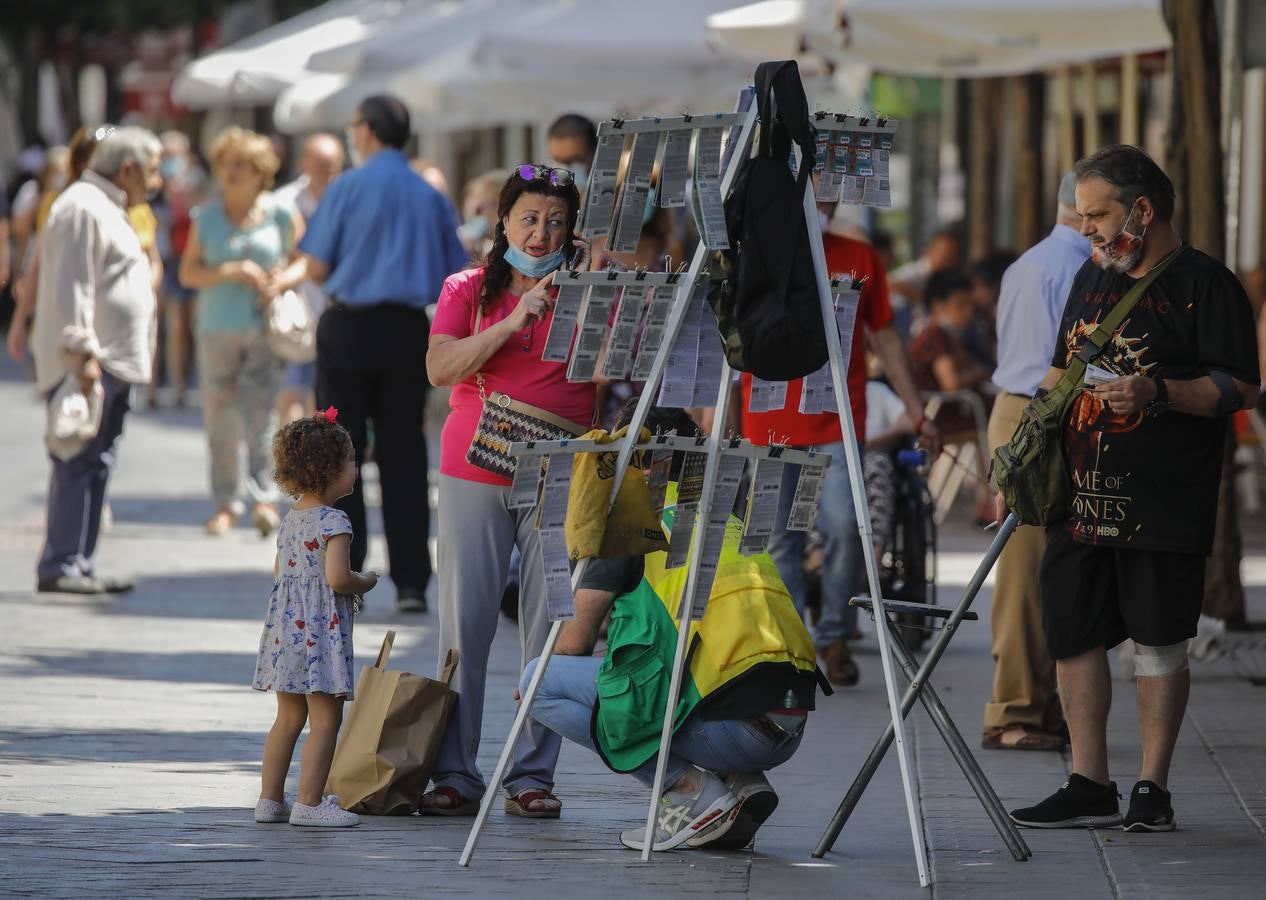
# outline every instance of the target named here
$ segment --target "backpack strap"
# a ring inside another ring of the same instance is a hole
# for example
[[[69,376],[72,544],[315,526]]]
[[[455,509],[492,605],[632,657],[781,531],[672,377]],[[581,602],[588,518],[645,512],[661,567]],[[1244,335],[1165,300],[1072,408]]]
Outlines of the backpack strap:
[[[780,147],[781,141],[775,143],[774,138],[779,125],[783,134],[800,147],[802,160],[798,185],[802,192],[812,172],[812,165],[805,165],[805,161],[813,161],[815,154],[815,130],[810,119],[807,100],[797,64],[793,59],[761,63],[757,68],[754,79],[761,125],[759,151],[762,155],[787,154],[791,147]]]

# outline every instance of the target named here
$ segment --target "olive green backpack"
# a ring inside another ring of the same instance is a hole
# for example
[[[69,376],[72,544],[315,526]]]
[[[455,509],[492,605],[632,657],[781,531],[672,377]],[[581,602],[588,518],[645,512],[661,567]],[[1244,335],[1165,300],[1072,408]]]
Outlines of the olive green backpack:
[[[994,451],[991,469],[1008,508],[1017,515],[1021,524],[1047,526],[1067,519],[1071,500],[1071,483],[1062,443],[1063,426],[1075,399],[1084,389],[1084,375],[1087,365],[1098,357],[1143,293],[1182,249],[1180,245],[1137,282],[1113,308],[1106,318],[1091,332],[1054,387],[1028,404],[1010,441]]]

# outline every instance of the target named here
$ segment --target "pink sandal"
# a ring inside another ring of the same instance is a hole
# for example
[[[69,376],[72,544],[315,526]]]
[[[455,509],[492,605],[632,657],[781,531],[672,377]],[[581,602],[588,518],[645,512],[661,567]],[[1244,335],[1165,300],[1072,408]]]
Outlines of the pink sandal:
[[[528,818],[555,819],[560,817],[562,805],[560,800],[556,796],[549,792],[537,789],[531,789],[506,798],[504,807],[507,814]]]
[[[479,809],[479,803],[473,800],[469,800],[454,788],[446,786],[440,786],[423,794],[419,806],[419,813],[423,815],[431,815],[453,817],[475,816]]]

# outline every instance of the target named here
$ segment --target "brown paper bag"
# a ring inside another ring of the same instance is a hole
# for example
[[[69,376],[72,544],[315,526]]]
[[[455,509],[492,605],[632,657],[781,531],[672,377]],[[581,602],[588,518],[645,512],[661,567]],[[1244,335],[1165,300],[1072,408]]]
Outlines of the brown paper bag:
[[[358,813],[376,815],[407,815],[415,812],[430,778],[456,696],[450,685],[459,657],[457,650],[449,650],[438,680],[386,668],[395,635],[394,631],[387,632],[375,664],[363,667],[334,754],[325,792],[338,795],[340,807]]]

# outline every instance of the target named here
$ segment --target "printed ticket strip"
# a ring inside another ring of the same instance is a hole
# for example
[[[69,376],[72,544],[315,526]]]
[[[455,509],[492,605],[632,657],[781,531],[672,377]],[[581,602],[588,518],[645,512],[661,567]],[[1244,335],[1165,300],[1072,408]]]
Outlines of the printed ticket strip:
[[[742,534],[740,542],[740,554],[751,555],[764,552],[775,529],[784,465],[780,459],[770,457],[756,460],[750,484]]]
[[[718,461],[717,477],[714,485],[707,521],[703,530],[703,547],[691,597],[691,618],[697,620],[704,617],[714,581],[730,515],[734,506],[746,463],[743,457],[723,453]]]
[[[644,381],[649,379],[656,355],[663,340],[676,291],[669,286],[659,287],[651,286],[647,297],[643,320],[643,325],[631,376],[633,381]]]
[[[697,228],[704,245],[710,249],[729,249],[730,245],[726,224],[723,200],[720,189],[721,174],[720,163],[722,128],[704,128],[699,131],[695,143],[694,170],[690,188],[692,210]]]
[[[666,407],[690,407],[695,405],[696,382],[699,372],[699,356],[700,342],[703,325],[703,300],[693,290],[685,300],[687,308],[675,340],[668,353],[657,404]]]
[[[644,309],[648,287],[644,282],[624,288],[617,305],[614,324],[608,344],[602,374],[604,378],[618,380],[626,378],[631,370],[633,345]]]
[[[541,545],[547,596],[547,612],[551,621],[574,618],[575,614],[570,564],[565,535],[565,526],[574,456],[570,454],[548,455],[536,524]]]
[[[811,531],[816,520],[821,492],[825,474],[825,468],[802,466],[786,526],[788,531]]]
[[[687,206],[687,184],[693,131],[689,130],[665,131],[665,137],[660,146],[659,160],[660,182],[657,197],[657,205],[662,208],[678,208]]]
[[[587,289],[583,283],[567,278],[562,278],[554,308],[545,348],[541,357],[543,361],[567,362],[570,352],[578,315]]]
[[[620,161],[622,156],[625,139],[625,133],[612,131],[609,122],[604,122],[599,125],[598,141],[590,178],[577,231],[589,239],[606,238],[609,234],[614,211]]]
[[[592,287],[586,295],[578,314],[579,330],[568,368],[566,379],[572,382],[588,382],[592,380],[606,338],[609,316],[616,288],[610,284],[600,284]]]
[[[644,132],[636,135],[624,179],[618,216],[614,234],[609,243],[609,249],[614,252],[631,253],[636,251],[642,231],[643,217],[650,192],[654,165],[661,136],[661,132]]]
[[[707,452],[687,452],[682,468],[678,496],[665,565],[666,569],[678,568],[686,564],[692,535],[701,497],[707,459]]]
[[[830,362],[804,378],[799,409],[802,414],[814,414],[826,412],[838,412],[838,408]],[[847,373],[851,358],[852,342],[861,290],[850,289],[833,294],[833,303],[842,352],[841,371]]]
[[[509,499],[507,503],[507,509],[522,509],[535,507],[538,501],[543,474],[543,456],[538,453],[529,453],[517,458]]]
[[[783,409],[786,405],[787,387],[787,381],[766,381],[753,376],[751,380],[751,390],[748,407],[750,412],[764,412]]]

